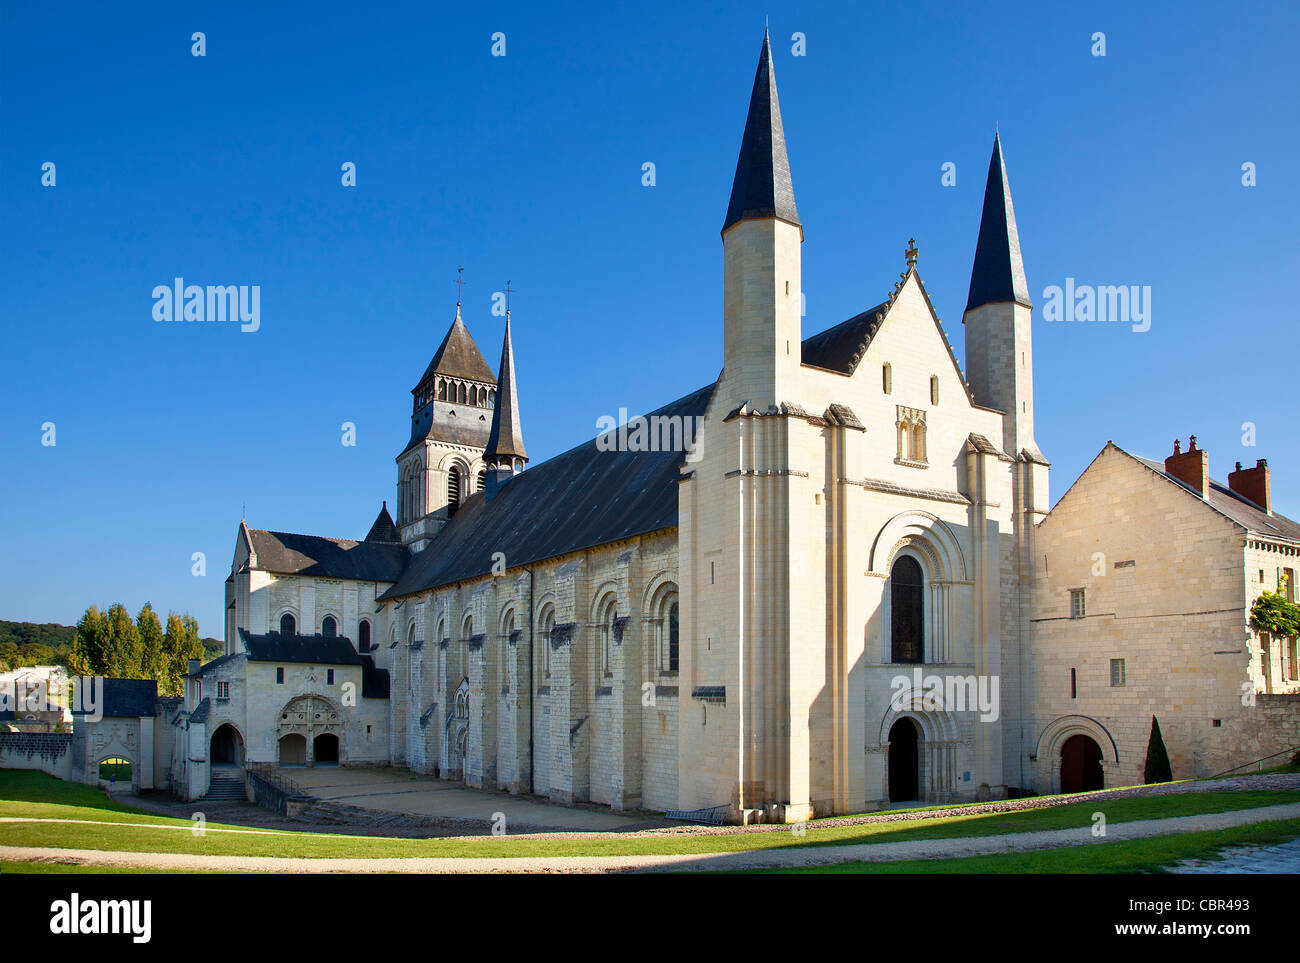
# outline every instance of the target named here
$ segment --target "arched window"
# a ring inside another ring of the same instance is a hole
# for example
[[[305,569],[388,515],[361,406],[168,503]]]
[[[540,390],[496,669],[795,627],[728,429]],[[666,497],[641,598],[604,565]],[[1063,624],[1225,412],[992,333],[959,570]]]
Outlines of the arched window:
[[[892,566],[890,581],[891,627],[891,661],[895,663],[923,663],[923,573],[916,559],[908,555],[901,555]]]
[[[408,627],[408,639],[407,637],[408,644],[415,642],[417,639],[417,625],[413,620]]]
[[[448,473],[447,494],[448,518],[453,517],[459,507],[461,496],[461,473],[459,467],[453,465]]]
[[[336,637],[337,633],[337,623],[334,617],[326,615],[322,622],[322,636],[329,638]]]
[[[293,615],[289,613],[285,613],[280,620],[280,635],[293,635],[296,631],[296,621]]]
[[[678,672],[679,668],[680,643],[679,636],[679,606],[675,600],[669,609],[668,646],[668,667],[670,672]]]
[[[467,389],[466,385],[462,383],[459,387],[458,397],[459,403],[463,404],[467,403]]]
[[[447,400],[447,384],[445,380],[439,380],[438,385],[438,390],[437,399],[443,401]]]
[[[555,625],[555,616],[554,607],[548,604],[538,618],[536,651],[537,649],[538,673],[543,679],[549,678],[550,672],[550,634]]]
[[[371,645],[371,626],[369,621],[365,620],[361,620],[359,624],[358,638],[359,642],[359,650],[364,653],[370,651]]]
[[[512,677],[511,664],[513,660],[513,650],[510,644],[510,636],[515,632],[515,616],[512,610],[507,616],[502,625],[501,650],[501,664],[502,683],[505,688],[510,686]]]
[[[481,469],[477,476],[477,491],[481,491],[485,490],[486,484],[486,469]]]
[[[495,407],[495,390],[490,389],[488,395],[488,402],[490,407]]]

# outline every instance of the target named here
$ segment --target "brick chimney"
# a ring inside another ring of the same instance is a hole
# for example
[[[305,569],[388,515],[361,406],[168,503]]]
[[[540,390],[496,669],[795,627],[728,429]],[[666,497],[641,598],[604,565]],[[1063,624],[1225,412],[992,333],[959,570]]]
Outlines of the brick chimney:
[[[1209,489],[1208,453],[1197,448],[1196,435],[1189,437],[1189,448],[1187,452],[1181,452],[1181,442],[1176,439],[1173,454],[1165,459],[1165,472],[1186,484],[1199,493],[1202,498],[1207,498]]]
[[[1228,484],[1230,490],[1253,502],[1267,513],[1271,513],[1271,495],[1270,472],[1266,459],[1258,459],[1255,468],[1243,469],[1240,462],[1236,462],[1236,470],[1228,475]]]

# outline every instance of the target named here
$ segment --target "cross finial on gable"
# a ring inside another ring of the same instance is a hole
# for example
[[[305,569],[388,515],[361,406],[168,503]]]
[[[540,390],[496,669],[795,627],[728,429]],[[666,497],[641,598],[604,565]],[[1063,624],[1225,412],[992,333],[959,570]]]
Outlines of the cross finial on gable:
[[[917,262],[918,250],[915,245],[915,238],[910,238],[908,247],[905,254],[908,268],[914,268]]]

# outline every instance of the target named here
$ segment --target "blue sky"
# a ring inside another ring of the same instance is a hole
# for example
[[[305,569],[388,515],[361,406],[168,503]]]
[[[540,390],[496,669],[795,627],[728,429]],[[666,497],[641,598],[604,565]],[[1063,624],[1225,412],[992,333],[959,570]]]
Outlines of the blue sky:
[[[0,386],[0,443],[5,453],[0,618],[72,623],[89,602],[193,611],[205,634],[220,635],[222,592],[242,505],[252,526],[359,539],[397,483],[393,459],[407,439],[411,390],[452,319],[457,265],[465,265],[465,319],[493,368],[500,354],[501,320],[490,314],[491,296],[510,280],[524,433],[534,462],[591,437],[600,414],[647,410],[712,381],[722,364],[720,231],[766,14],[803,229],[808,335],[882,300],[902,269],[907,238],[917,238],[921,272],[957,351],[993,128],[1000,125],[1034,308],[1037,428],[1057,499],[1107,441],[1158,459],[1195,432],[1220,480],[1237,460],[1270,459],[1276,509],[1300,516],[1300,456],[1294,443],[1297,245],[1296,7],[1279,4],[1088,4],[748,4],[402,4],[48,4],[9,1],[0,10],[0,180],[6,376]],[[179,275],[194,283],[261,285],[261,330],[153,322],[151,290]],[[1043,289],[1069,276],[1082,283],[1150,285],[1152,326],[1043,323]],[[342,422],[357,424],[357,446],[340,445]],[[356,163],[357,187],[342,187],[340,165]],[[192,32],[206,33],[206,57],[191,56]],[[191,575],[192,553],[206,552],[207,576]],[[1093,32],[1106,33],[1106,57],[1091,56]],[[56,187],[40,185],[44,162],[56,163]],[[506,34],[506,57],[490,55],[495,31]],[[55,423],[57,445],[41,446],[43,422]],[[957,186],[941,185],[943,163],[956,164]],[[806,34],[806,56],[791,55],[793,32]],[[1257,187],[1241,185],[1245,162],[1256,164]],[[644,162],[656,164],[656,186],[641,186]],[[1242,445],[1243,422],[1256,425],[1256,446]]]

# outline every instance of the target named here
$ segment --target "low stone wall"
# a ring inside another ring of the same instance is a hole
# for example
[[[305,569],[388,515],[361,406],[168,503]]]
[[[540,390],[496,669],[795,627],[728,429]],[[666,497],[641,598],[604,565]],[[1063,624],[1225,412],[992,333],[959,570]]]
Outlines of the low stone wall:
[[[72,733],[44,733],[20,732],[16,733],[0,733],[0,768],[38,770],[65,780],[71,780],[73,776],[71,745],[73,738]]]
[[[1300,745],[1300,694],[1258,694],[1255,706],[1244,708],[1240,714],[1229,722],[1232,739],[1232,761],[1227,765],[1241,765]],[[1285,764],[1289,759],[1283,755],[1263,762],[1262,768],[1270,768]],[[1244,773],[1252,770],[1248,768],[1239,770]]]

